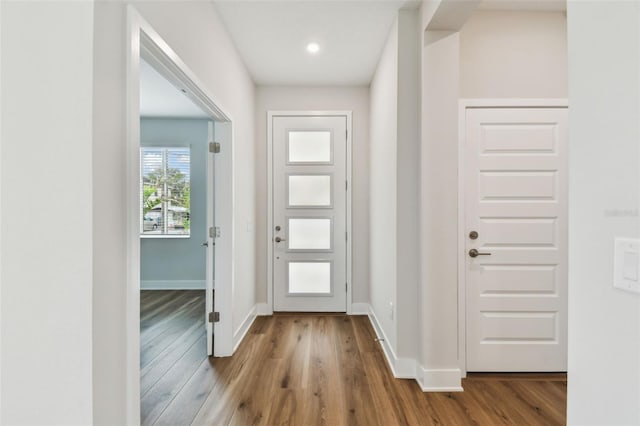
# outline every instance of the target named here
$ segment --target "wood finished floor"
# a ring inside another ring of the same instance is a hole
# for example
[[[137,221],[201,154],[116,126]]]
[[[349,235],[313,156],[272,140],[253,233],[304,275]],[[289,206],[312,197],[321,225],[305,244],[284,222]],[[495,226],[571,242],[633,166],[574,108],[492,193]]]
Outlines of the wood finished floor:
[[[414,380],[393,379],[367,317],[336,315],[278,315],[271,317],[258,317],[233,358],[206,358],[204,326],[204,293],[200,291],[143,291],[141,295],[141,413],[143,425],[345,425],[565,425],[566,395],[566,375],[512,375],[475,374],[462,381],[465,392],[423,393]]]

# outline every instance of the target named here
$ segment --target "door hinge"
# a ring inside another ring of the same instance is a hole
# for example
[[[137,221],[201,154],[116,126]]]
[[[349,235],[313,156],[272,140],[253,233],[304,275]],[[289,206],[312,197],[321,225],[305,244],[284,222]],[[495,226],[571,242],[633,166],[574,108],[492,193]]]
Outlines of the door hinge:
[[[221,234],[221,232],[220,227],[210,227],[209,230],[209,237],[212,238],[220,238]]]
[[[220,149],[221,149],[220,143],[216,142],[210,142],[209,145],[209,152],[212,153],[220,153]]]
[[[212,323],[216,323],[220,321],[220,316],[219,312],[209,312],[208,319],[208,321]]]
[[[348,181],[345,181],[345,190],[348,190]]]
[[[348,292],[348,283],[345,283],[345,292]]]
[[[347,243],[348,239],[348,232],[345,232],[345,240]]]

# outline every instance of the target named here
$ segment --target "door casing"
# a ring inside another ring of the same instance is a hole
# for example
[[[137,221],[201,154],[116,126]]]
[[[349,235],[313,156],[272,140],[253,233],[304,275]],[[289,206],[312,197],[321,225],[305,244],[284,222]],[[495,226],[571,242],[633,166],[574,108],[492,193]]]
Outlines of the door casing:
[[[466,361],[466,263],[465,206],[465,158],[466,136],[466,110],[474,108],[568,108],[568,100],[562,98],[536,99],[514,98],[506,98],[502,99],[463,99],[459,100],[458,157],[458,257],[457,261],[458,267],[458,363],[463,378],[467,376]]]
[[[125,380],[127,385],[125,399],[127,424],[140,424],[140,332],[139,328],[140,310],[140,270],[139,215],[140,191],[139,187],[140,109],[139,101],[140,59],[142,54],[166,78],[176,86],[184,88],[187,96],[215,121],[216,140],[222,144],[221,154],[216,160],[215,179],[216,183],[215,202],[216,225],[222,228],[222,238],[216,240],[218,251],[215,260],[215,268],[217,281],[216,304],[215,310],[220,312],[221,321],[214,324],[216,340],[213,356],[229,356],[233,353],[232,306],[233,228],[233,168],[232,143],[233,139],[232,116],[222,109],[200,80],[154,29],[139,13],[132,4],[127,9],[126,94],[126,221],[126,331]]]
[[[273,195],[273,118],[278,117],[305,117],[318,116],[329,117],[334,116],[345,117],[347,122],[347,136],[346,171],[347,187],[346,220],[347,237],[346,258],[347,292],[346,311],[349,316],[352,312],[352,247],[353,243],[352,222],[352,111],[267,111],[267,224],[267,308],[262,314],[269,315],[273,314],[274,302],[273,255],[274,257],[272,242],[274,238]]]

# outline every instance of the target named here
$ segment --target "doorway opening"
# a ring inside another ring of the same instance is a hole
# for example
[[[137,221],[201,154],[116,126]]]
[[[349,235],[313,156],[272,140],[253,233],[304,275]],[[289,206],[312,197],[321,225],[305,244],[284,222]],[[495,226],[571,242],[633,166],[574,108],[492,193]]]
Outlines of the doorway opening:
[[[140,423],[141,417],[148,422],[160,405],[154,400],[152,411],[145,410],[144,398],[153,399],[153,393],[165,394],[161,389],[154,389],[173,368],[171,358],[181,353],[204,359],[208,356],[229,356],[233,349],[231,326],[232,212],[232,119],[216,103],[204,85],[153,28],[130,5],[128,12],[130,49],[127,58],[127,271],[127,415],[130,423]]]

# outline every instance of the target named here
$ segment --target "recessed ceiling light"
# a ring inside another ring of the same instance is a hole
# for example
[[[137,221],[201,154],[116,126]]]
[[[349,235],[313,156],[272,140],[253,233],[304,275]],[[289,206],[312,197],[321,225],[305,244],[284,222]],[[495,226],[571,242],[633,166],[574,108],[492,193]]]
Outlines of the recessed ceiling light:
[[[314,54],[318,53],[320,49],[320,47],[318,43],[312,42],[308,44],[306,48],[309,53]]]

